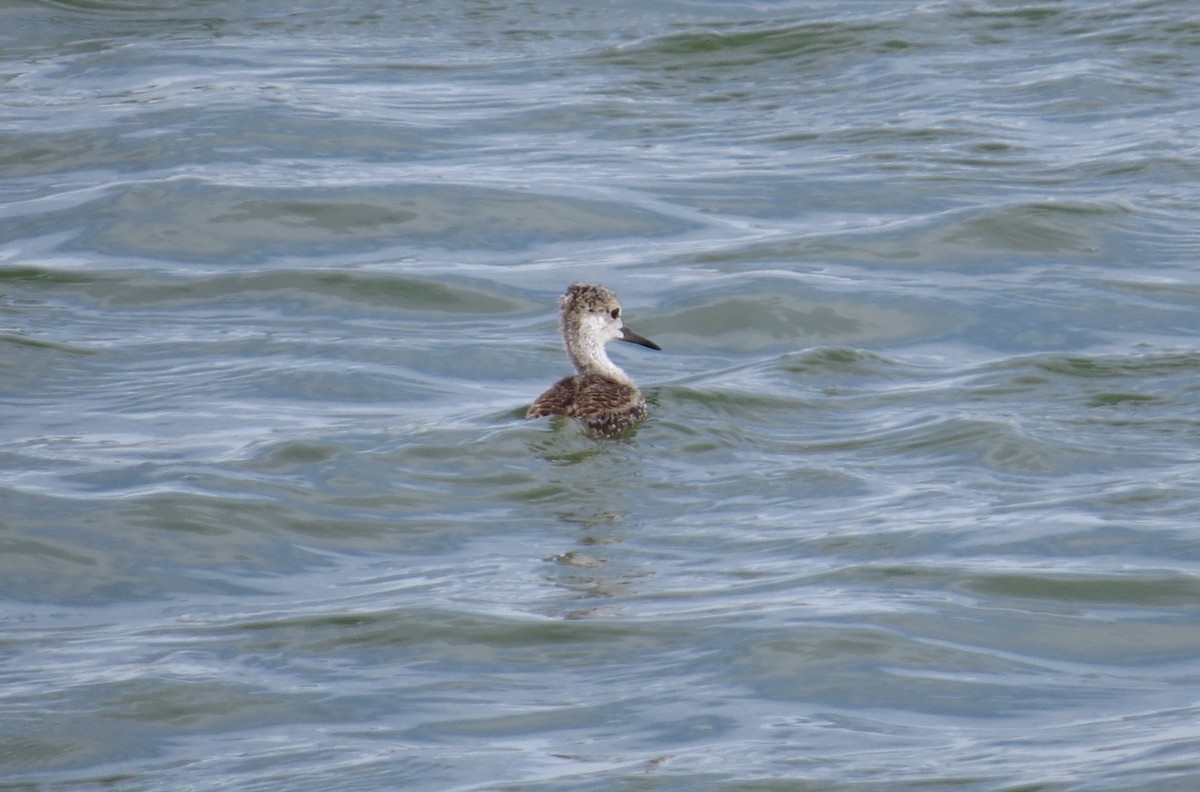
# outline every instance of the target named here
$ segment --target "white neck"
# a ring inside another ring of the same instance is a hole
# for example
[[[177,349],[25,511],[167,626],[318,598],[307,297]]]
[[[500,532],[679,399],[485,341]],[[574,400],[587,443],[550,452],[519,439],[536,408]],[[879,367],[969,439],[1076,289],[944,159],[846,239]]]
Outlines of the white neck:
[[[575,332],[568,331],[565,338],[567,351],[578,373],[594,373],[622,384],[633,385],[631,378],[619,367],[610,360],[607,354],[604,342],[594,333],[579,332],[579,328],[571,328]]]

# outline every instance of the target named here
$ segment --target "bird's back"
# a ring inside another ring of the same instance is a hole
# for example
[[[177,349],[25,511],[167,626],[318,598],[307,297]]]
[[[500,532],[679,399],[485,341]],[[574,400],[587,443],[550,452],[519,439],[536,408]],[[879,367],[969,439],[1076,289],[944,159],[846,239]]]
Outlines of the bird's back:
[[[595,434],[606,437],[617,434],[644,419],[646,415],[645,401],[635,386],[613,381],[591,371],[563,378],[535,400],[526,413],[526,419],[552,415],[562,415],[580,420]]]

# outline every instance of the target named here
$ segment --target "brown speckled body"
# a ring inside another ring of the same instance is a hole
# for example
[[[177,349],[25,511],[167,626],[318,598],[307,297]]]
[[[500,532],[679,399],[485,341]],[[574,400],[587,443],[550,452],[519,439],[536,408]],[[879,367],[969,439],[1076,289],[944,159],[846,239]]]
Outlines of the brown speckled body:
[[[550,415],[562,415],[578,419],[592,432],[603,437],[613,436],[643,420],[646,416],[645,400],[635,386],[613,382],[591,372],[563,378],[539,397],[529,408],[525,418],[535,418]]]
[[[551,415],[562,415],[579,420],[594,434],[603,437],[611,437],[635,425],[646,417],[645,400],[628,375],[608,359],[604,346],[609,340],[618,339],[657,349],[657,345],[624,327],[620,315],[621,308],[615,294],[602,286],[574,283],[560,299],[562,332],[565,346],[577,373],[563,378],[535,400],[526,413],[527,419]]]

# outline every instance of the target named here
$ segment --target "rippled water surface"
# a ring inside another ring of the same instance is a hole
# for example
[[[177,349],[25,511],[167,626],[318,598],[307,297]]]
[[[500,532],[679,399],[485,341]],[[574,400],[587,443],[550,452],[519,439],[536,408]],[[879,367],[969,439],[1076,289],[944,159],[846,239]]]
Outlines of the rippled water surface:
[[[1196,184],[1200,181],[1200,27],[1192,4],[1165,2],[460,2],[350,3],[8,2],[0,12],[0,760],[1,790],[1194,790],[1200,783],[1200,247]],[[574,280],[604,283],[622,295],[628,324],[664,347],[612,349],[650,401],[650,419],[629,436],[597,441],[566,420],[523,421],[529,401],[569,369],[556,335],[555,297]]]

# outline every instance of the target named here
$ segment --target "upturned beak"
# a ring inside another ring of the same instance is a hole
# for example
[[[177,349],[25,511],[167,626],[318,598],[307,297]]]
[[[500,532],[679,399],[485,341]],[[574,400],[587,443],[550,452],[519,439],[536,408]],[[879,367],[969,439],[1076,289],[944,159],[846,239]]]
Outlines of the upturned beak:
[[[661,351],[661,347],[655,343],[643,337],[632,331],[629,327],[623,326],[621,333],[620,340],[641,345],[652,349]]]

